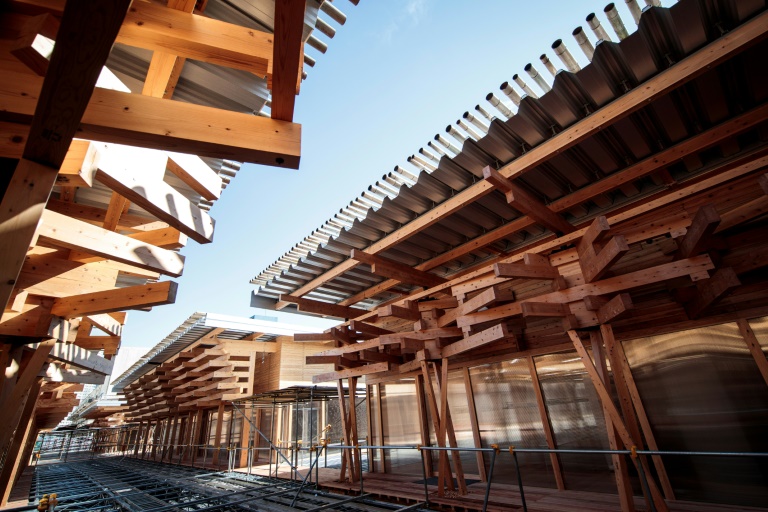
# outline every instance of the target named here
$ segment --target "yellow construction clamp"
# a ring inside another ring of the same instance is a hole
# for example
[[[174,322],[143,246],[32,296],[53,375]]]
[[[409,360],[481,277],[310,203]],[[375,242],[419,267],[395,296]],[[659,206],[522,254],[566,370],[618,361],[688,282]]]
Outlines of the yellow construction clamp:
[[[511,446],[510,446],[508,450],[509,450],[509,453],[514,455],[515,446],[513,445]]]
[[[499,445],[497,444],[491,444],[490,447],[498,454],[500,451]]]
[[[633,445],[630,449],[631,455],[632,460],[637,459],[638,453],[637,455],[637,450],[636,446]]]
[[[56,505],[58,504],[57,493],[51,493],[49,499],[49,504],[48,511],[50,512],[54,512]]]
[[[37,507],[37,510],[41,512],[49,510],[48,509],[49,503],[49,499],[48,494],[44,494],[41,498]]]
[[[315,452],[317,447],[315,446],[317,445],[312,445],[311,447],[310,445],[309,451],[311,452]]]

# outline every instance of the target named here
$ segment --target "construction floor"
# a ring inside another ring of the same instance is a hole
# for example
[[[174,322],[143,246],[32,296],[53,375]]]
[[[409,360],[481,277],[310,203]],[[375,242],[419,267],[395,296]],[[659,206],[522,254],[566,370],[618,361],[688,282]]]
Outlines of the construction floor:
[[[281,468],[277,478],[269,477],[269,466],[258,466],[225,472],[123,457],[102,456],[91,459],[45,464],[27,469],[17,483],[7,509],[31,510],[43,494],[57,493],[60,500],[55,512],[82,511],[113,511],[159,512],[185,510],[192,511],[317,511],[322,510],[352,512],[358,511],[379,512],[442,510],[462,511],[481,510],[486,488],[486,483],[477,482],[468,486],[469,493],[465,496],[438,496],[436,487],[431,485],[425,490],[430,502],[427,508],[423,481],[407,476],[364,473],[362,493],[360,484],[339,483],[339,469],[319,468],[312,478],[319,476],[319,490],[313,482],[302,486],[300,479],[307,475],[307,468],[299,468],[300,478],[293,478],[288,467]],[[525,487],[526,509],[532,512],[585,511],[620,512],[618,497],[610,494]],[[517,486],[494,484],[491,490],[488,511],[498,512],[524,509]],[[690,512],[726,512],[767,510],[677,501],[669,503],[671,511]],[[637,511],[647,510],[642,498],[636,498],[635,503]]]

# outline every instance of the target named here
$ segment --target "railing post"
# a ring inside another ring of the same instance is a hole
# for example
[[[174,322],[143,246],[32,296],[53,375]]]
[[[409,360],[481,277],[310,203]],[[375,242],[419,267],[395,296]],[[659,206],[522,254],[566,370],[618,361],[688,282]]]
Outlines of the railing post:
[[[515,451],[514,446],[510,446],[509,450],[513,457],[515,465],[520,495],[524,512],[527,512],[527,506],[525,498],[521,474],[516,452]]]
[[[417,449],[421,455],[422,462],[421,466],[422,468],[423,480],[425,496],[425,504],[428,509],[429,507],[429,496],[427,479],[426,468],[425,454],[421,447],[422,446],[417,446]]]

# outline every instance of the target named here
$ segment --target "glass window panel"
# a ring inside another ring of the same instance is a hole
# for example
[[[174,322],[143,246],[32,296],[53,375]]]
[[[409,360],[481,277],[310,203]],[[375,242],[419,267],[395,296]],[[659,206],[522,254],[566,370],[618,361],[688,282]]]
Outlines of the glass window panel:
[[[404,379],[398,382],[382,384],[381,388],[382,418],[384,429],[384,445],[419,445],[421,437],[419,424],[418,403],[414,379]],[[422,475],[421,458],[419,452],[412,450],[387,450],[385,457],[386,471],[401,474]]]
[[[623,345],[660,450],[702,451],[768,452],[768,389],[735,323],[728,323],[704,328],[627,341]],[[768,502],[768,460],[762,458],[695,457],[664,457],[665,465],[676,494],[679,499],[761,506]],[[765,340],[765,320],[752,322],[753,329]]]
[[[759,343],[764,353],[768,356],[768,317],[764,317],[762,318],[749,320],[750,326],[754,332]]]
[[[469,408],[463,371],[449,371],[448,376],[448,401],[451,418],[456,437],[458,447],[474,447],[474,440],[469,413]],[[462,467],[465,474],[472,475],[479,475],[479,470],[477,464],[477,458],[475,452],[460,452]]]
[[[510,361],[489,364],[471,368],[470,373],[474,394],[482,443],[485,448],[492,444],[498,444],[502,447],[514,446],[532,448],[547,448],[546,442],[528,365],[526,359],[515,359]],[[528,454],[518,453],[524,484],[543,487],[556,487],[549,456],[545,454]],[[494,481],[509,484],[517,484],[514,462],[510,455],[502,453],[497,459],[494,471]],[[486,465],[490,464],[490,457],[486,455]]]
[[[557,449],[609,449],[606,427],[602,406],[594,387],[578,354],[574,351],[540,356],[535,358],[536,367],[543,394],[545,405],[549,415]],[[561,454],[560,459],[568,489],[616,493],[616,487],[610,455]]]

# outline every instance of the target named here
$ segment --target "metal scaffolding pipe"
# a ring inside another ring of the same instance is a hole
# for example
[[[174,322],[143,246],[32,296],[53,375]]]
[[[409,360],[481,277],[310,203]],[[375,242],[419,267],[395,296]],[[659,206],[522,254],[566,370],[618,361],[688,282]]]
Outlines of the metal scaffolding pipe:
[[[598,40],[598,42],[603,41],[611,42],[611,39],[609,35],[602,26],[599,19],[594,12],[586,16],[586,21]]]
[[[556,77],[557,71],[557,70],[548,57],[545,53],[540,56],[540,60],[545,67],[552,76],[553,78]]]
[[[641,14],[641,10],[636,0],[625,0],[627,6],[629,10],[636,25],[639,25]]]
[[[501,84],[500,89],[516,106],[519,106],[521,101],[521,97],[514,89],[509,82],[505,82]],[[493,103],[493,101],[489,100],[494,106],[498,106]],[[506,116],[511,118],[511,114]]]
[[[473,125],[482,131],[482,133],[487,134],[489,129],[489,127],[478,118],[473,115],[468,111],[463,114],[463,118],[470,122]]]
[[[537,98],[538,97],[526,83],[518,74],[513,75],[513,79],[524,92],[524,93],[533,98]]]

